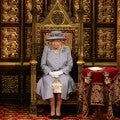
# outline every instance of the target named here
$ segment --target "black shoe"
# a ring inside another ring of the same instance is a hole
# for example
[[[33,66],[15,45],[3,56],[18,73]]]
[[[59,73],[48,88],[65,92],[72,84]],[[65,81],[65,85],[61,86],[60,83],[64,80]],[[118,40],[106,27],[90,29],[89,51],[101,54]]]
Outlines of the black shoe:
[[[51,115],[50,118],[51,119],[55,119],[57,117],[55,115]]]
[[[62,119],[62,118],[61,114],[60,116],[56,115],[56,119]]]

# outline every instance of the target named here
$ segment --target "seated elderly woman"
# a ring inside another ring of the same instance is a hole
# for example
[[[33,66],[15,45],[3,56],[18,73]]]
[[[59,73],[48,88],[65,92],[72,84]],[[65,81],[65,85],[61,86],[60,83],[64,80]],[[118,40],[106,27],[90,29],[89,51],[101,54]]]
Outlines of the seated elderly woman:
[[[51,31],[46,40],[47,40],[51,43],[50,44],[49,46],[45,46],[41,60],[41,66],[44,74],[42,78],[38,81],[36,91],[38,95],[40,95],[45,101],[45,99],[49,101],[50,106],[51,110],[50,115],[51,118],[61,118],[61,111],[62,99],[66,100],[69,98],[69,94],[72,92],[75,92],[75,84],[69,73],[71,71],[73,64],[73,60],[71,55],[71,51],[69,47],[63,44],[65,39],[64,33],[61,32],[63,31]]]

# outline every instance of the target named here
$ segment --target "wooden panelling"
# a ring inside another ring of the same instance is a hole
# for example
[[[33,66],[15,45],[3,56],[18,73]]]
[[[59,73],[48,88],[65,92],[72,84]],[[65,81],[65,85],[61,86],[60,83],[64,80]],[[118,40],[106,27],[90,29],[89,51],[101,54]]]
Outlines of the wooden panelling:
[[[25,101],[29,101],[30,97],[30,64],[29,64],[31,52],[31,46],[32,32],[31,34],[32,28],[32,16],[30,12],[31,10],[32,4],[30,0],[1,0],[0,3],[0,84],[1,82],[0,88],[1,86],[0,93],[0,101],[3,102],[7,101],[8,102],[14,102],[21,103]]]
[[[116,52],[117,34],[117,0],[83,0],[84,16],[83,18],[84,22],[84,30],[85,28],[84,37],[84,51],[85,63],[87,66],[88,62],[91,62],[91,66],[93,66],[97,63],[99,62],[99,66],[101,63],[101,67],[102,66],[104,62],[108,62],[109,60],[110,65],[115,62],[116,62]],[[90,35],[86,34],[86,29],[90,29],[91,30]],[[88,42],[90,46],[88,48]],[[109,67],[109,64],[108,65]]]
[[[0,74],[0,101],[4,101],[15,100],[21,102],[28,101],[29,103],[30,95],[30,63],[29,63],[31,55],[31,51],[32,47],[31,48],[32,34],[32,18],[31,11],[32,5],[32,0],[0,0]],[[117,4],[117,0],[83,0],[83,6],[82,4],[84,10],[83,14],[84,30],[83,34],[84,42],[84,58],[86,66],[103,66],[101,65],[110,66],[117,66],[117,59],[119,60],[117,53],[119,54],[119,51],[116,50],[116,43],[119,49],[119,41],[117,41],[119,34],[117,30],[117,10],[118,6]],[[79,22],[77,12],[79,0],[60,0],[66,7],[67,12],[74,22]],[[36,18],[40,21],[43,21],[49,12],[50,8],[50,3],[54,4],[56,0],[47,0],[47,3],[42,0],[37,0],[37,9],[38,7],[40,17]],[[74,2],[74,4],[70,2]],[[118,20],[118,24],[120,23]]]

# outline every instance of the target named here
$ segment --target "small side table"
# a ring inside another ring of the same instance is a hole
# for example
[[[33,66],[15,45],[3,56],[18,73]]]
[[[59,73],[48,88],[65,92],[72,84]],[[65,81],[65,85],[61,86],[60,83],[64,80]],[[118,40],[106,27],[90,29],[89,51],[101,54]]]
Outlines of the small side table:
[[[110,119],[113,117],[113,112],[112,105],[119,101],[120,101],[120,73],[118,68],[114,67],[102,67],[104,68],[96,67],[89,67],[87,68],[83,68],[82,72],[80,76],[79,95],[79,100],[82,101],[83,105],[82,110],[82,114],[85,118],[88,114],[89,110],[89,105],[100,106],[105,106],[106,102],[107,104],[107,118]]]

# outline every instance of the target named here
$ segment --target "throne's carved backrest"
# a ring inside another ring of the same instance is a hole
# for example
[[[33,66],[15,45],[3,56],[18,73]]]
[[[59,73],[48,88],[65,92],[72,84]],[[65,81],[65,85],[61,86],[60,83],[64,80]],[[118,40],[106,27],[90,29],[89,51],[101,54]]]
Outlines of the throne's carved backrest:
[[[49,13],[43,22],[39,23],[40,22],[35,23],[35,27],[34,31],[35,30],[34,34],[35,34],[34,38],[35,43],[39,43],[37,49],[37,56],[41,57],[44,45],[47,44],[48,44],[45,39],[46,39],[46,37],[49,33],[50,31],[55,30],[60,30],[64,32],[67,39],[65,42],[65,44],[69,46],[71,48],[73,57],[75,57],[76,58],[78,54],[77,55],[78,51],[78,47],[80,46],[78,46],[80,42],[80,27],[79,23],[73,23],[71,19],[70,19],[68,14],[67,13],[64,8],[59,1],[60,0],[56,0],[56,2],[52,9],[51,9]],[[75,72],[77,73],[76,70]]]
[[[59,0],[56,0],[56,2],[50,11],[46,18],[43,22],[43,24],[50,24],[48,25],[52,24],[56,25],[60,25],[67,24],[65,25],[69,24],[72,24],[72,22],[64,8],[63,4],[62,6],[61,3],[60,4]]]
[[[43,22],[39,23],[35,23],[35,32],[34,32],[35,34],[34,39],[35,37],[34,41],[35,43],[39,43],[39,46],[43,46],[43,45],[48,43],[44,43],[46,34],[47,34],[52,30],[60,30],[64,32],[65,32],[66,36],[67,39],[65,44],[69,45],[72,50],[76,53],[78,52],[78,47],[80,39],[79,37],[80,35],[80,27],[79,23],[73,23],[71,19],[69,17],[67,13],[64,9],[64,8],[59,1],[60,0],[57,0],[55,4],[51,10],[50,11],[46,18]],[[38,50],[41,50],[39,47]]]
[[[42,74],[41,68],[40,70],[39,66],[40,68],[40,63],[41,57],[43,50],[45,44],[47,44],[45,41],[45,37],[50,31],[55,30],[60,30],[66,33],[66,35],[67,39],[66,44],[70,46],[72,51],[73,59],[79,57],[77,58],[81,58],[81,56],[83,53],[82,51],[83,47],[81,47],[83,43],[81,37],[80,37],[82,33],[81,27],[82,28],[80,23],[74,23],[67,13],[62,5],[59,1],[60,0],[54,0],[56,1],[46,18],[42,17],[37,9],[36,5],[34,0],[33,1],[33,9],[32,14],[33,12],[32,30],[32,38],[31,49],[32,47],[31,54],[31,62],[30,60],[31,68],[31,105],[37,104],[41,104],[43,103],[42,101],[38,101],[35,91],[36,91],[36,83],[39,77],[40,78]],[[72,70],[72,76],[75,81],[75,82],[79,82],[79,81],[76,77],[78,77],[78,73],[77,70]],[[76,62],[74,62],[73,68],[75,67],[76,69],[78,61],[76,59]],[[68,100],[67,102],[68,104],[71,103],[72,103],[71,101],[68,103]],[[79,103],[75,101],[74,104]],[[81,62],[82,61],[78,62],[81,63]],[[77,96],[76,96],[77,98],[79,97]],[[37,62],[36,60],[37,57]],[[36,66],[37,64],[37,68]],[[36,74],[37,73],[39,74]],[[74,78],[75,77],[75,80]]]

